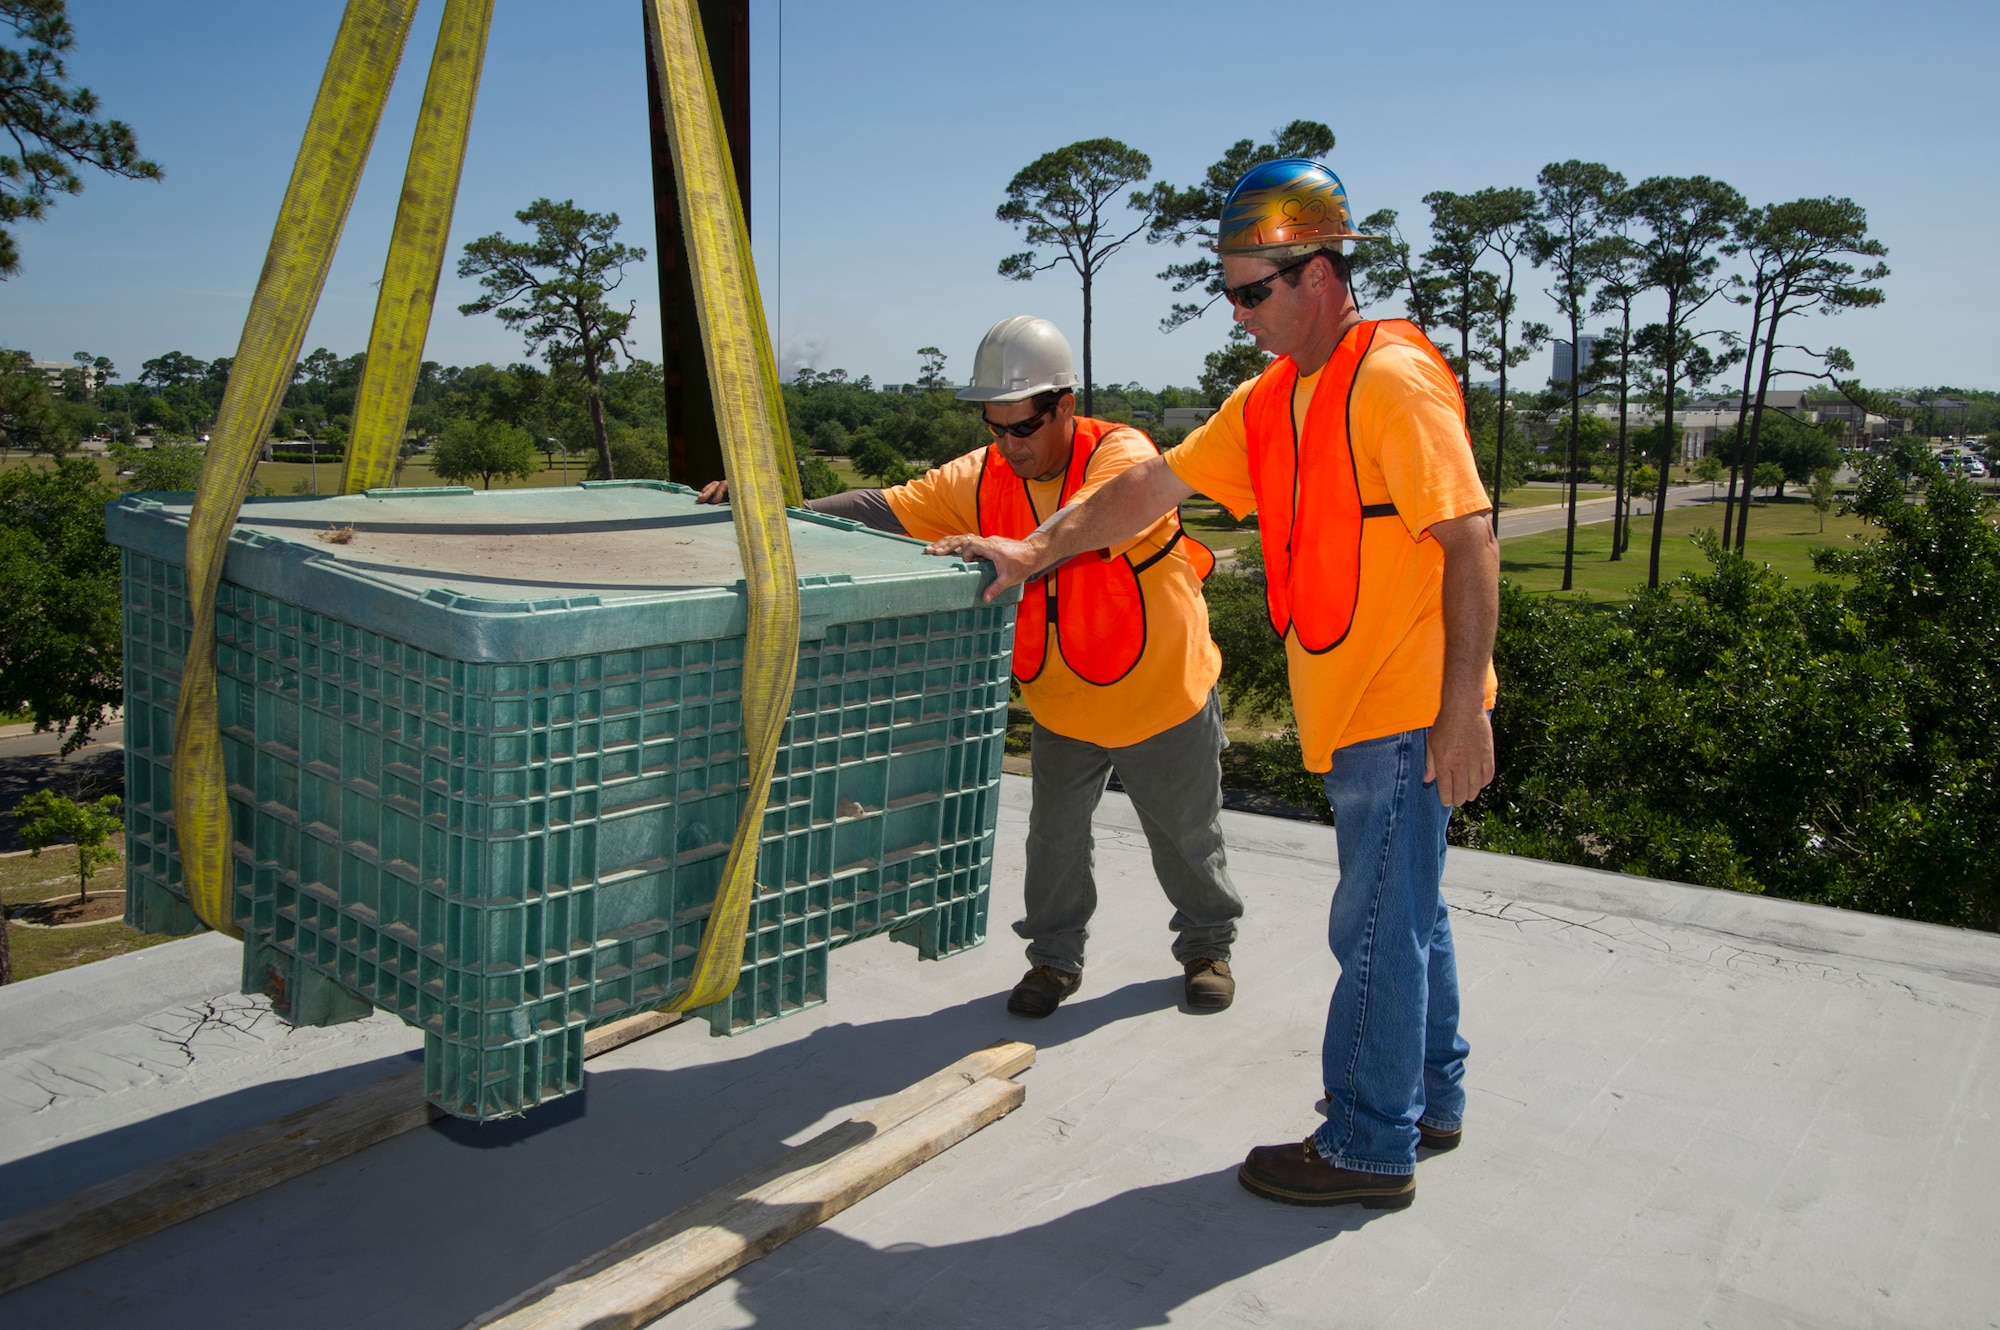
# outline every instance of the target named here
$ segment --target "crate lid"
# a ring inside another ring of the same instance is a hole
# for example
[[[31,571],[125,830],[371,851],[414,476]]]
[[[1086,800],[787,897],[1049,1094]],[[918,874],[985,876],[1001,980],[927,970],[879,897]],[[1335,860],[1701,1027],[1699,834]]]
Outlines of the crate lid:
[[[685,486],[655,481],[612,482],[480,493],[463,487],[371,491],[353,495],[248,499],[233,533],[223,575],[230,583],[406,641],[458,660],[521,661],[741,634],[745,618],[742,572],[729,508],[696,504]],[[989,575],[986,565],[924,555],[919,541],[874,531],[844,519],[792,509],[791,534],[801,581],[801,635],[816,638],[832,623],[975,607]],[[107,506],[107,536],[113,544],[172,563],[183,563],[190,495],[127,495]]]

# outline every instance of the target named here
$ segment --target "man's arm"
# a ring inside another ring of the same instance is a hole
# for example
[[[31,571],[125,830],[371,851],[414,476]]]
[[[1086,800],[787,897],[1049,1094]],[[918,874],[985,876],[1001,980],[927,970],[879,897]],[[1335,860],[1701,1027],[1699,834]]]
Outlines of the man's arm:
[[[1425,781],[1436,780],[1439,801],[1448,808],[1471,801],[1491,780],[1494,772],[1493,739],[1485,708],[1485,688],[1497,628],[1499,553],[1489,511],[1440,521],[1427,529],[1445,553],[1442,596],[1446,643],[1439,713],[1428,735]]]
[[[812,511],[856,521],[873,529],[899,535],[907,534],[902,522],[880,489],[867,488],[846,491],[805,502],[805,506]],[[710,483],[701,490],[695,501],[700,504],[720,504],[728,502],[728,480],[717,480]]]
[[[1110,547],[1134,537],[1196,492],[1182,481],[1158,456],[1127,469],[1079,504],[1058,510],[1024,541],[969,535],[948,536],[927,546],[927,553],[993,562],[997,574],[984,593],[987,601],[1085,551]]]

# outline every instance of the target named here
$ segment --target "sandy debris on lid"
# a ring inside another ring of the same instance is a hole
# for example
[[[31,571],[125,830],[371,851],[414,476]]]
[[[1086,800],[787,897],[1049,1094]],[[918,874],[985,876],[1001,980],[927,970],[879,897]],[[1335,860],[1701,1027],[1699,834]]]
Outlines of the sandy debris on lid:
[[[720,527],[721,540],[673,529],[493,534],[357,531],[350,542],[332,552],[341,561],[392,569],[417,580],[429,575],[472,577],[515,585],[654,588],[732,585],[742,577],[740,561],[728,528]]]

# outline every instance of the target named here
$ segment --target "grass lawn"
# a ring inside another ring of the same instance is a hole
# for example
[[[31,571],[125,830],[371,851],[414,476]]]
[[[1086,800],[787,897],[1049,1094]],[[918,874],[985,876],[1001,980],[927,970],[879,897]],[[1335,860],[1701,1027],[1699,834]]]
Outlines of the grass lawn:
[[[1554,506],[1566,503],[1567,495],[1566,487],[1554,486],[1523,486],[1503,491],[1499,503],[1503,510]],[[1578,486],[1579,500],[1585,502],[1593,498],[1608,497],[1613,493],[1611,487],[1585,483]]]
[[[137,932],[122,923],[124,870],[121,836],[111,842],[121,852],[117,860],[93,874],[89,902],[78,904],[74,847],[53,845],[38,857],[22,853],[0,858],[0,896],[10,917],[6,925],[15,981],[19,981],[172,940],[169,936]]]
[[[1816,580],[1809,555],[1815,547],[1840,547],[1871,536],[1874,529],[1857,517],[1828,514],[1822,534],[1818,517],[1809,500],[1790,498],[1753,504],[1745,553],[1754,562],[1764,563],[1794,582]],[[1606,522],[1578,526],[1574,592],[1603,601],[1625,600],[1646,581],[1650,546],[1651,516],[1634,521],[1631,547],[1619,563],[1608,562],[1612,526]],[[1501,545],[1502,575],[1529,590],[1560,595],[1565,535],[1560,531],[1504,539]],[[1663,584],[1684,572],[1705,570],[1707,561],[1690,537],[1698,530],[1719,528],[1720,511],[1705,506],[1671,509],[1666,513],[1661,550],[1661,573]]]
[[[1219,504],[1205,499],[1191,499],[1181,506],[1183,523],[1189,533],[1213,550],[1236,549],[1255,537],[1258,529],[1255,515],[1239,523]]]

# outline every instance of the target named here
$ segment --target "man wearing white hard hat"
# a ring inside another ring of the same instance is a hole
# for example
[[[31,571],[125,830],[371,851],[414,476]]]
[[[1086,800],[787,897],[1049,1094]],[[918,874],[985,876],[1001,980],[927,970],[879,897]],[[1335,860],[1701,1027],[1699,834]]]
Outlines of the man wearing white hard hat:
[[[1016,620],[1014,670],[1034,722],[1024,918],[1017,924],[1031,967],[1009,996],[1010,1012],[1044,1018],[1081,985],[1089,921],[1096,906],[1090,822],[1114,769],[1146,831],[1157,876],[1172,906],[1173,956],[1182,966],[1188,1007],[1216,1011],[1234,1000],[1229,960],[1242,904],[1228,876],[1221,827],[1220,751],[1226,746],[1215,689],[1221,659],[1210,635],[1201,583],[1215,561],[1170,511],[1122,542],[1080,555],[1026,586]],[[1057,510],[1081,502],[1113,477],[1160,455],[1152,440],[1133,427],[1076,415],[1074,361],[1068,341],[1049,320],[1022,315],[994,324],[976,353],[972,384],[957,396],[979,404],[993,443],[891,489],[851,491],[811,502],[813,508],[928,541],[966,534],[1022,539]],[[727,490],[717,481],[701,497],[717,502]]]

